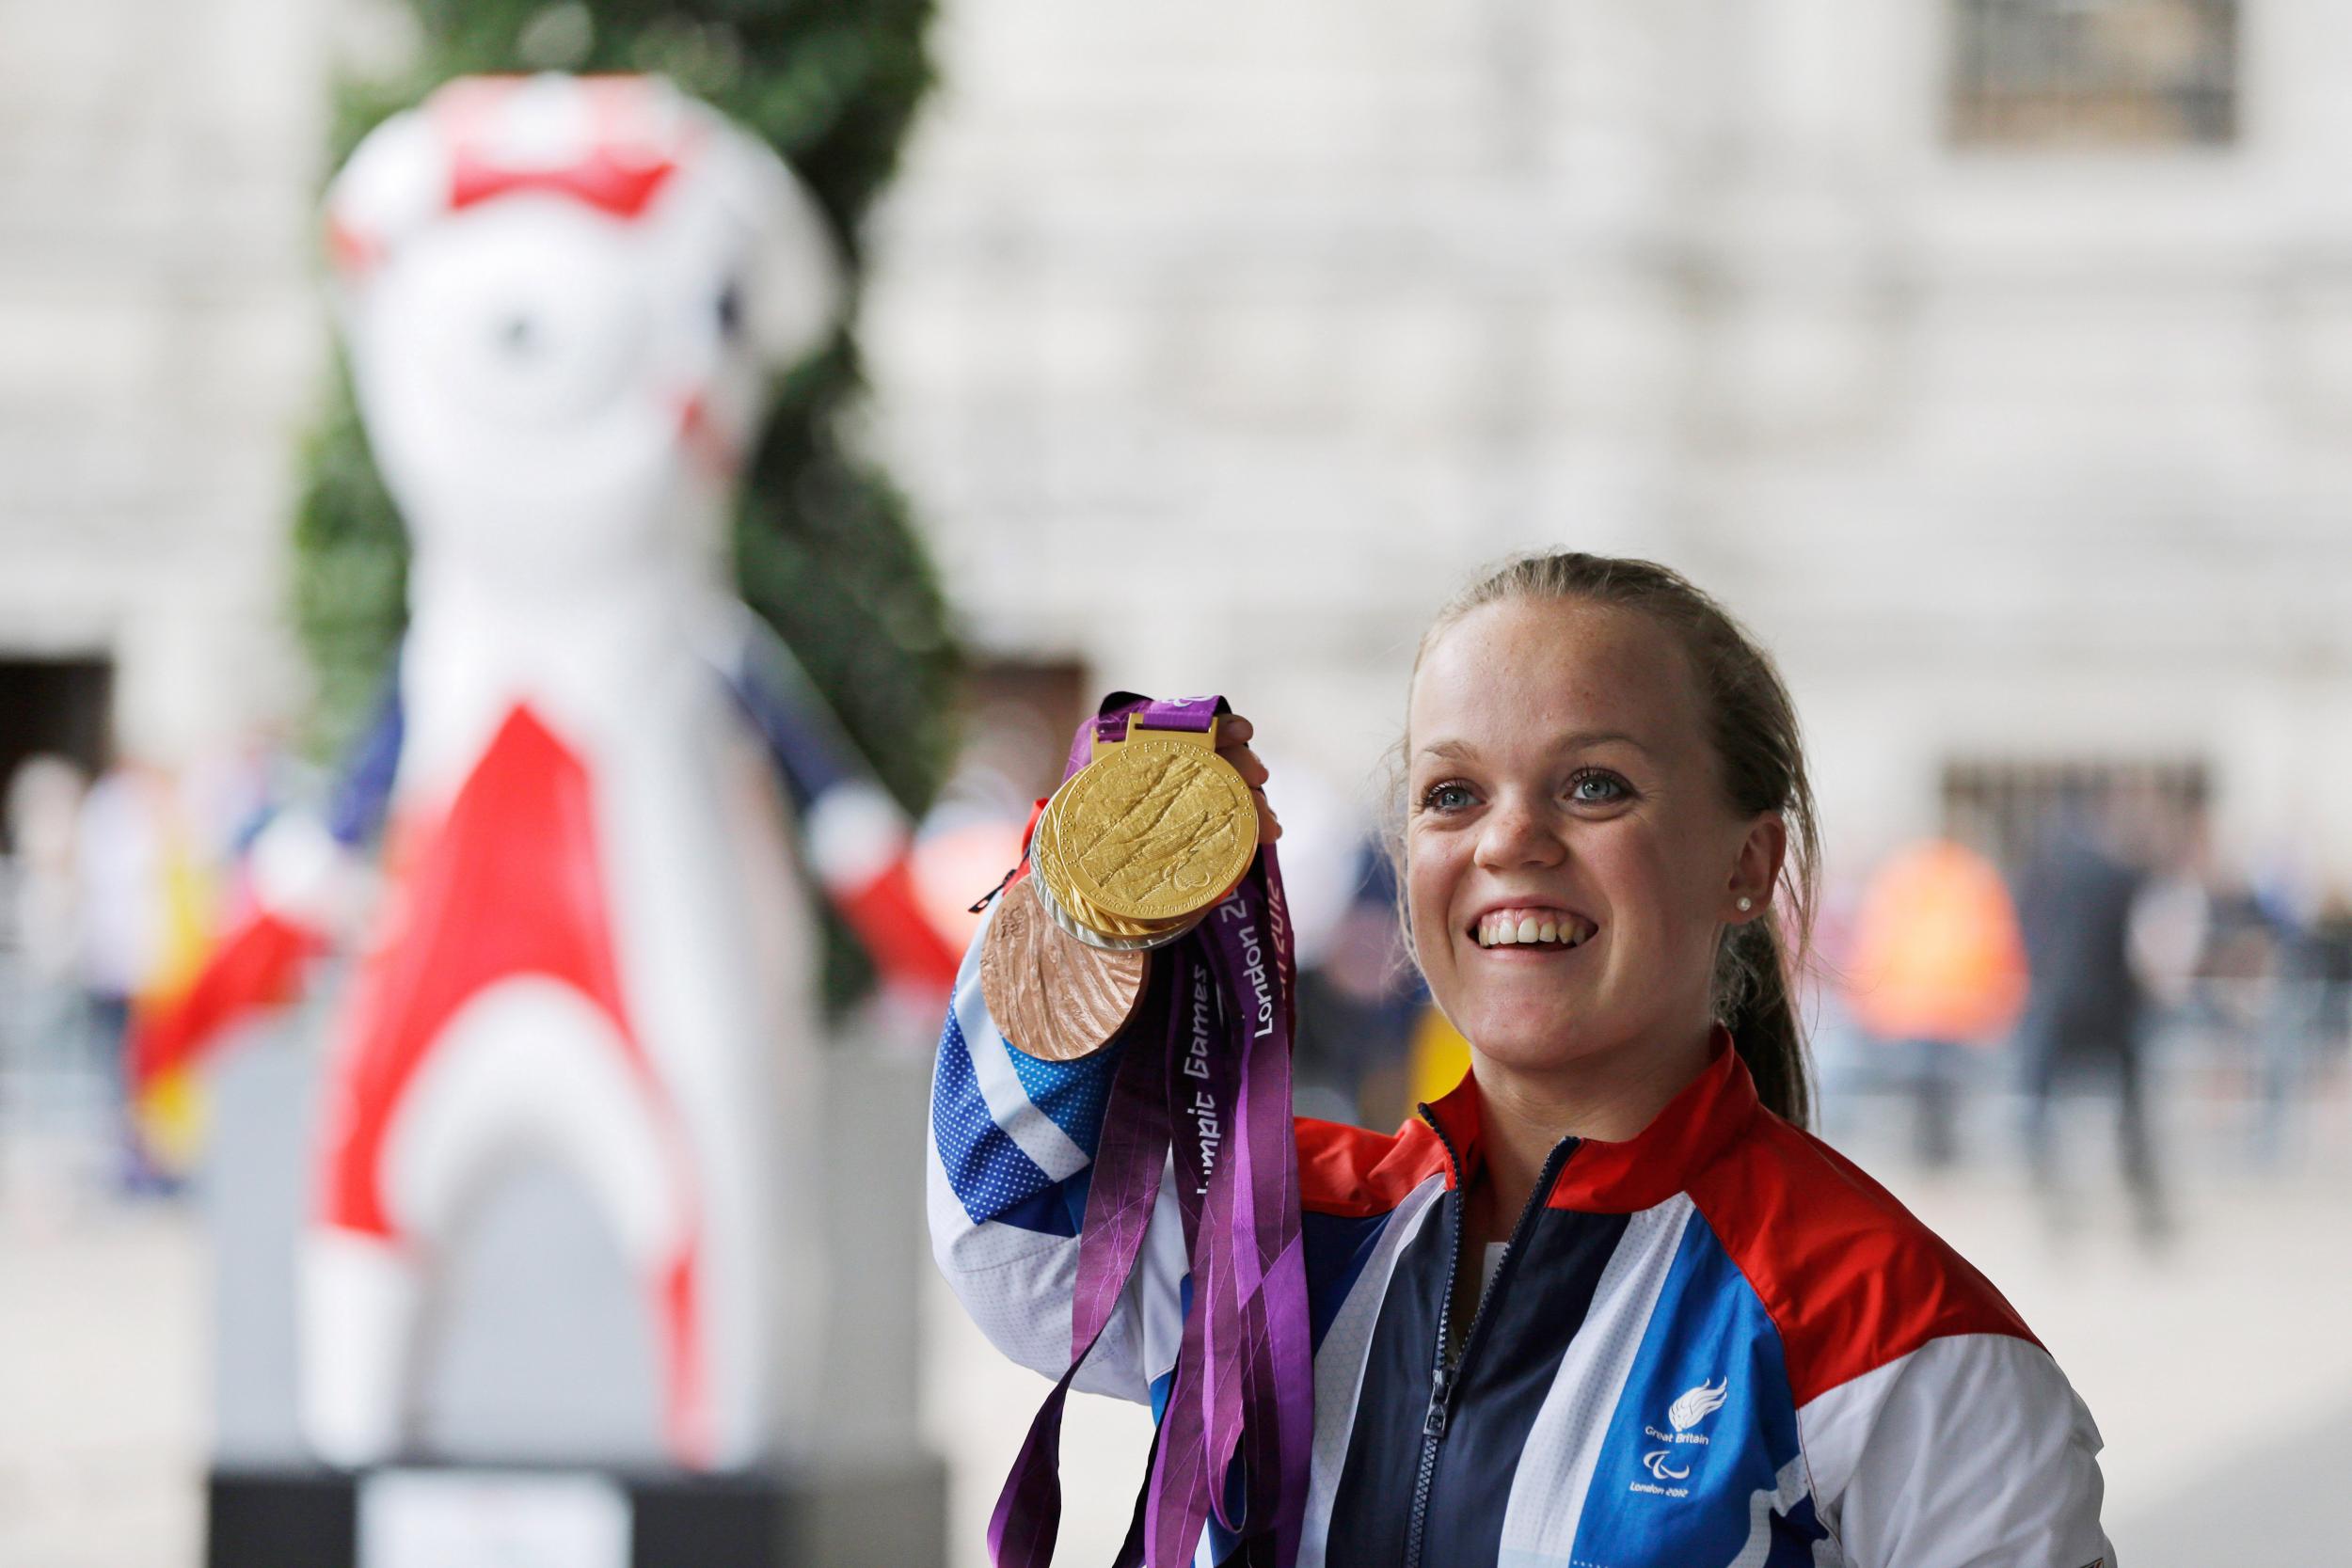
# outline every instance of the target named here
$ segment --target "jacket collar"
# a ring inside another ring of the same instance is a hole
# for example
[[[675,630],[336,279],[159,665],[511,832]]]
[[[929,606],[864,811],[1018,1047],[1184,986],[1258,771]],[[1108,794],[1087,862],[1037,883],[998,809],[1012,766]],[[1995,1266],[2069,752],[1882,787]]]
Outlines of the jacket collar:
[[[1652,1207],[1680,1192],[1739,1135],[1761,1108],[1750,1072],[1733,1046],[1729,1031],[1718,1024],[1708,1065],[1634,1137],[1617,1143],[1587,1138],[1577,1142],[1549,1196],[1548,1207],[1599,1212],[1631,1212]],[[1430,1119],[1458,1152],[1465,1177],[1473,1176],[1484,1164],[1480,1098],[1474,1079],[1467,1075],[1459,1086],[1426,1108]]]

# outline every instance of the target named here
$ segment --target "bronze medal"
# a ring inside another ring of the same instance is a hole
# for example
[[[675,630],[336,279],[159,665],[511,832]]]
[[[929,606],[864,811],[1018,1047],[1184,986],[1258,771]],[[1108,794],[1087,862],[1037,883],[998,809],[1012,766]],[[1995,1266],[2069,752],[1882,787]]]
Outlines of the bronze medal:
[[[983,942],[980,969],[983,992],[990,1012],[1008,1039],[1030,1057],[1065,1062],[1093,1053],[1113,1039],[1135,1013],[1144,993],[1148,961],[1143,952],[1115,952],[1080,942],[1055,926],[1041,910],[1032,879],[1023,879],[1008,889],[999,900]]]

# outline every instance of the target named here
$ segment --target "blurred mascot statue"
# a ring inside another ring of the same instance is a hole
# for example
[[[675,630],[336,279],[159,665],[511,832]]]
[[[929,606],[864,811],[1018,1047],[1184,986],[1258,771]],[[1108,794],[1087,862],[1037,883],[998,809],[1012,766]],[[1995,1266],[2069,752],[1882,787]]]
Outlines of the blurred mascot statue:
[[[738,1468],[806,1443],[803,1366],[817,1337],[815,1205],[786,1200],[817,1179],[801,1126],[818,1104],[817,933],[793,864],[796,851],[897,987],[945,990],[954,958],[918,911],[908,864],[909,830],[780,645],[732,594],[725,537],[738,472],[774,377],[825,340],[843,297],[837,261],[811,200],[770,148],[656,78],[461,78],[372,133],[333,182],[326,206],[340,315],[365,429],[411,535],[410,622],[390,696],[326,820],[281,816],[254,848],[254,910],[176,1007],[149,1021],[135,1049],[143,1076],[179,1069],[256,1005],[287,999],[303,959],[347,932],[362,952],[326,1065],[314,1214],[300,1248],[301,1420],[321,1458],[356,1468],[403,1452],[433,1260],[510,1151],[551,1154],[585,1186],[643,1287],[658,1337],[666,1448],[687,1468]],[[384,894],[372,897],[357,852],[382,830]]]

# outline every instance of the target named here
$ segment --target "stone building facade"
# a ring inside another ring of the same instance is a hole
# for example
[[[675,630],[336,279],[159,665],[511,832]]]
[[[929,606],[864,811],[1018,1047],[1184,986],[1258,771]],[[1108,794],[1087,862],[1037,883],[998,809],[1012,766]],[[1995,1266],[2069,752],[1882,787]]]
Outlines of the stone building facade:
[[[2224,850],[2255,857],[2291,847],[2352,865],[2352,808],[2332,783],[2352,761],[2352,189],[2349,23],[2323,0],[2117,0],[2060,8],[2024,0],[1767,0],[1740,7],[1679,0],[1115,8],[1050,3],[950,7],[941,35],[946,84],[889,213],[868,308],[881,445],[914,489],[984,646],[1084,657],[1104,683],[1234,690],[1293,755],[1356,781],[1396,729],[1412,638],[1433,606],[1479,562],[1549,543],[1660,556],[1724,595],[1780,653],[1811,729],[1835,855],[1856,859],[1934,822],[1955,779],[2137,768],[2210,798]]]
[[[1812,728],[1834,844],[1854,857],[1932,822],[1957,771],[2150,765],[2209,793],[2224,840],[2249,855],[2290,842],[2352,865],[2352,810],[2333,787],[2352,740],[2352,23],[2326,0],[1504,0],[1139,6],[949,0],[936,35],[943,84],[872,241],[870,442],[914,491],[977,645],[992,657],[1078,661],[1091,683],[1232,690],[1261,717],[1290,765],[1355,788],[1396,731],[1412,640],[1431,609],[1480,562],[1547,543],[1658,555],[1718,591],[1780,651]],[[63,657],[111,667],[113,726],[128,748],[171,760],[300,700],[280,590],[296,441],[323,370],[310,220],[329,47],[384,8],[324,0],[0,2],[0,673]]]
[[[87,0],[71,6],[0,2],[0,765],[36,747],[68,746],[90,761],[109,747],[169,765],[289,711],[301,693],[281,594],[297,444],[322,372],[322,326],[311,280],[313,192],[323,133],[326,11],[313,0]]]

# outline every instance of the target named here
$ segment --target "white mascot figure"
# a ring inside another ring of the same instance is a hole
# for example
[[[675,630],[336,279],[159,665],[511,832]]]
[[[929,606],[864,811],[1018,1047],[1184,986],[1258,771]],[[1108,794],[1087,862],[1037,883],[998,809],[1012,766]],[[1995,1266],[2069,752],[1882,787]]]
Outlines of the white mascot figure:
[[[354,848],[382,820],[386,875],[328,1061],[316,1214],[300,1248],[301,1418],[321,1457],[353,1468],[398,1457],[407,1441],[419,1335],[439,1255],[506,1155],[550,1155],[584,1184],[642,1284],[657,1336],[667,1449],[686,1468],[736,1469],[798,1447],[786,1364],[816,1344],[815,1227],[815,1170],[791,1125],[818,1116],[815,927],[796,880],[789,793],[808,865],[896,982],[943,988],[953,958],[916,911],[905,821],[845,750],[796,672],[732,594],[726,537],[738,471],[775,376],[829,336],[841,295],[835,255],[814,204],[767,146],[654,78],[461,79],[370,135],[331,186],[327,208],[341,316],[364,426],[413,541],[409,626],[389,705],[327,827],[281,822],[255,855],[260,904],[176,1049],[257,997],[227,994],[330,925]]]

